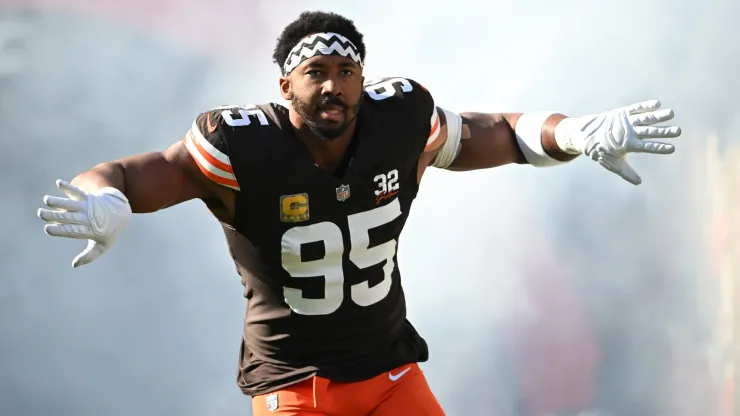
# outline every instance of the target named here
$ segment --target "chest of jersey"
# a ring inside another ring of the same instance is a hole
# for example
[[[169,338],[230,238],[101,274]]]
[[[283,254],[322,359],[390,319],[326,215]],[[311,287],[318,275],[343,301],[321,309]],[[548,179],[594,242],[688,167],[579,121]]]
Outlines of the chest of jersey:
[[[329,315],[341,307],[368,307],[386,298],[391,290],[396,267],[398,240],[417,190],[416,171],[419,155],[417,150],[407,144],[409,139],[399,130],[382,135],[367,129],[360,137],[355,155],[344,177],[339,178],[315,166],[304,152],[286,137],[272,138],[269,148],[260,152],[261,158],[251,161],[249,168],[251,180],[247,187],[241,178],[242,190],[237,207],[236,229],[254,245],[255,251],[246,267],[254,277],[283,290],[285,302],[299,315]]]

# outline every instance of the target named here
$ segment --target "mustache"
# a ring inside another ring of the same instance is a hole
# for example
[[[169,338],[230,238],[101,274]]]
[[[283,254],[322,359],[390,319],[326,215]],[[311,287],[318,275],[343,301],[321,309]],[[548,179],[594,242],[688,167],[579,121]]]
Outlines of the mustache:
[[[335,96],[332,95],[328,96],[322,96],[324,97],[318,101],[317,106],[319,107],[332,106],[336,106],[340,107],[344,110],[346,110],[348,106],[340,99]]]

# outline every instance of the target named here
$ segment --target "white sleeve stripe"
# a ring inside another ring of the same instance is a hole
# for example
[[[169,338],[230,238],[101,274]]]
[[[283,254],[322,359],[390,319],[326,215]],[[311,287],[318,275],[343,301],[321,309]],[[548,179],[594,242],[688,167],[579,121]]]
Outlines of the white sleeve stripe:
[[[192,141],[194,139],[188,134],[185,143],[187,148],[198,164],[212,174],[221,178],[232,181],[236,181],[235,176],[231,173],[230,173],[218,168],[211,163],[200,153],[195,145]],[[227,160],[228,163],[228,157]]]
[[[194,121],[191,129],[198,144],[202,148],[211,156],[217,160],[227,165],[230,165],[230,160],[228,156],[219,150],[215,147],[209,142],[205,138],[199,129],[196,122]]]

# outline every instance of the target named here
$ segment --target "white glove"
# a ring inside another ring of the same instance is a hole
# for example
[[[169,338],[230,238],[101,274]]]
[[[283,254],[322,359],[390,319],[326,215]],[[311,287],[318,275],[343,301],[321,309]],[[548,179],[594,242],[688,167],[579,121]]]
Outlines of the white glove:
[[[45,225],[44,230],[50,236],[90,240],[86,248],[74,258],[72,265],[76,267],[90,263],[107,251],[131,219],[132,211],[127,198],[117,189],[108,187],[89,193],[65,181],[57,180],[55,185],[69,197],[62,198],[46,195],[43,199],[44,204],[53,209],[39,209],[37,215],[49,224]]]
[[[671,138],[680,136],[681,130],[678,126],[665,127],[653,125],[670,120],[675,116],[671,109],[658,110],[661,105],[659,101],[652,100],[594,115],[564,119],[555,128],[555,138],[558,145],[564,152],[575,154],[584,154],[610,171],[617,174],[634,185],[638,185],[643,181],[627,162],[626,153],[637,152],[656,154],[672,154],[675,149],[673,145],[645,139],[650,138]]]

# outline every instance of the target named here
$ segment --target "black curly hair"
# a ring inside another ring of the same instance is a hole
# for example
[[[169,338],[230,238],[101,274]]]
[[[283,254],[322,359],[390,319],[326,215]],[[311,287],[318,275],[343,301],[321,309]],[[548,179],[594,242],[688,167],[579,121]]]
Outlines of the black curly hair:
[[[366,51],[363,36],[356,28],[353,21],[335,13],[319,11],[307,11],[301,13],[297,19],[285,27],[285,28],[277,40],[277,44],[273,53],[273,62],[277,64],[281,69],[293,47],[302,39],[307,36],[317,33],[328,32],[332,32],[340,34],[349,39],[357,47],[364,62]]]

